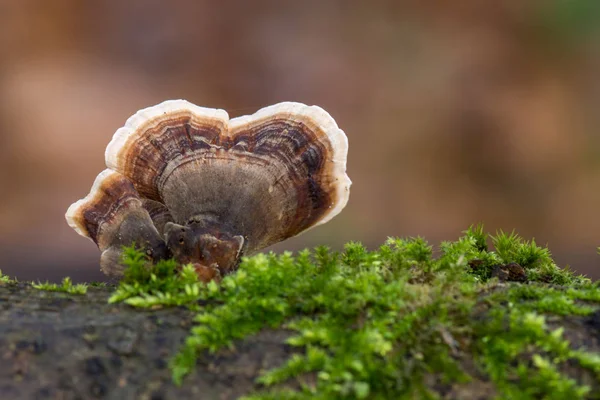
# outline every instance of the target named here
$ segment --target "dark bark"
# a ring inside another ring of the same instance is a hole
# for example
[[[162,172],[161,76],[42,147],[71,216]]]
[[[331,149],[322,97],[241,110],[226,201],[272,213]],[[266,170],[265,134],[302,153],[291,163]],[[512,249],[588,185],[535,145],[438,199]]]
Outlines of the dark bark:
[[[107,305],[112,288],[88,288],[87,295],[70,295],[65,293],[41,291],[21,283],[0,286],[0,399],[91,399],[95,398],[118,399],[233,399],[253,390],[255,379],[263,368],[273,368],[289,357],[290,349],[283,343],[288,334],[283,331],[267,331],[239,343],[234,350],[222,351],[214,355],[204,354],[195,372],[188,376],[181,388],[173,385],[167,362],[177,351],[188,334],[194,314],[183,307],[157,310],[141,310],[125,305]]]

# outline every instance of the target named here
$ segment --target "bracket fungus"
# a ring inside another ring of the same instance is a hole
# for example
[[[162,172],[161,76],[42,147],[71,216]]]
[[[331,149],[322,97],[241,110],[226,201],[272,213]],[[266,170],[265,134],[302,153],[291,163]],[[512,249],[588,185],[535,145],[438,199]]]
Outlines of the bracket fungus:
[[[348,138],[328,113],[319,107],[290,102],[279,103],[259,110],[253,115],[230,119],[224,110],[199,107],[184,100],[169,100],[160,104],[138,111],[114,135],[105,152],[107,169],[99,174],[87,196],[71,205],[66,214],[67,223],[81,235],[92,239],[102,252],[100,269],[108,275],[121,276],[124,268],[120,263],[122,246],[135,244],[145,250],[150,259],[155,260],[171,257],[182,263],[192,263],[202,280],[214,279],[235,269],[242,255],[248,255],[328,221],[340,212],[347,203],[351,182],[346,173]]]

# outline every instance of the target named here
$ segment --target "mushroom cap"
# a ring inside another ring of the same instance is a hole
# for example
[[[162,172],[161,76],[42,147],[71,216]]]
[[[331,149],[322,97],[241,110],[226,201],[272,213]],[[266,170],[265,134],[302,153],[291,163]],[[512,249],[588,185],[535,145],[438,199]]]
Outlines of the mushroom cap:
[[[122,175],[109,169],[104,169],[96,178],[88,195],[82,199],[72,204],[68,209],[65,216],[67,222],[77,233],[94,241],[102,250],[108,247],[110,243],[110,235],[116,226],[120,224],[128,213],[142,207],[142,203],[136,190],[132,183]]]
[[[106,151],[106,163],[109,168],[125,176],[133,185],[141,197],[164,205],[175,223],[184,225],[199,218],[214,221],[232,234],[244,236],[246,252],[252,252],[293,236],[328,221],[340,212],[347,203],[351,182],[346,173],[348,142],[346,136],[328,113],[319,107],[290,102],[281,103],[261,109],[254,114],[229,120],[228,114],[223,110],[198,107],[184,100],[169,100],[155,106],[138,111],[115,134]]]
[[[68,223],[79,234],[94,241],[103,252],[101,259],[101,267],[104,272],[110,275],[119,275],[122,271],[122,266],[118,266],[123,245],[138,244],[152,259],[161,259],[169,256],[168,250],[164,242],[144,205],[133,185],[127,178],[117,172],[108,169],[103,171],[97,176],[89,194],[69,207],[65,216]]]

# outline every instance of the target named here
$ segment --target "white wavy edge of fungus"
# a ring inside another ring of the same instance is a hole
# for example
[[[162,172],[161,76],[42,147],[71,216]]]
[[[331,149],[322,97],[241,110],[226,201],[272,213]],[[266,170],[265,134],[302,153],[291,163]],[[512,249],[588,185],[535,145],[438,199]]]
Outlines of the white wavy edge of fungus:
[[[65,218],[69,226],[73,229],[80,235],[93,241],[86,229],[77,222],[76,217],[80,214],[80,210],[83,206],[92,201],[98,192],[100,192],[100,188],[103,182],[115,175],[119,175],[119,173],[110,169],[105,169],[99,173],[95,179],[88,195],[72,204],[68,209],[65,215]]]
[[[105,162],[107,167],[121,173],[118,161],[120,152],[125,148],[129,139],[133,136],[140,134],[139,129],[149,121],[157,119],[168,114],[184,111],[189,111],[193,116],[198,117],[213,118],[222,120],[226,126],[229,116],[225,110],[212,108],[201,107],[182,99],[175,100],[167,100],[155,105],[139,110],[135,114],[128,118],[124,126],[118,129],[114,134],[105,151]]]
[[[253,122],[268,118],[274,115],[287,115],[288,120],[298,116],[305,118],[313,122],[326,133],[327,137],[331,143],[333,151],[332,158],[334,165],[334,178],[340,180],[336,187],[337,197],[337,201],[322,218],[313,225],[301,232],[305,232],[310,229],[323,224],[329,221],[341,212],[345,207],[349,199],[350,187],[352,183],[346,172],[347,156],[349,146],[347,137],[344,131],[340,129],[332,116],[326,111],[317,105],[309,106],[305,104],[296,102],[283,102],[262,108],[253,114],[234,118],[229,121],[229,131],[240,129],[245,125],[251,125]]]

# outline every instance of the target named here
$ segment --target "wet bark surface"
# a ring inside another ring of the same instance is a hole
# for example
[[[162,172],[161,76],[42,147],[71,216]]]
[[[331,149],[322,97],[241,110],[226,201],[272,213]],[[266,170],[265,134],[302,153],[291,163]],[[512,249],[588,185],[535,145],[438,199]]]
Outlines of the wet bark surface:
[[[284,343],[290,333],[283,330],[265,331],[235,344],[234,348],[220,351],[215,354],[203,354],[195,371],[185,379],[182,387],[172,384],[168,361],[180,347],[192,326],[194,313],[184,308],[141,310],[123,304],[111,305],[106,302],[114,288],[108,287],[89,287],[86,296],[37,290],[24,283],[0,285],[0,399],[184,399],[234,399],[258,389],[255,380],[263,371],[281,365],[294,351]],[[488,399],[497,395],[494,386],[477,368],[470,353],[459,350],[455,355],[464,369],[473,379],[467,384],[444,384],[434,376],[426,377],[426,384],[444,398],[455,399]],[[563,327],[565,336],[575,348],[584,347],[590,351],[600,352],[600,311],[588,316],[548,317],[550,328]],[[560,371],[584,384],[590,385],[597,394],[600,389],[597,379],[589,372],[573,361]]]

